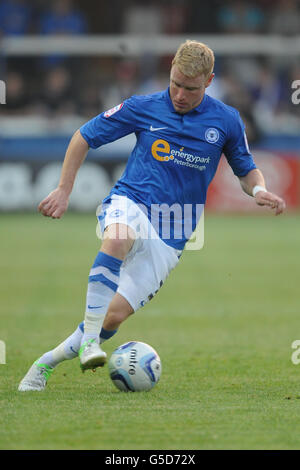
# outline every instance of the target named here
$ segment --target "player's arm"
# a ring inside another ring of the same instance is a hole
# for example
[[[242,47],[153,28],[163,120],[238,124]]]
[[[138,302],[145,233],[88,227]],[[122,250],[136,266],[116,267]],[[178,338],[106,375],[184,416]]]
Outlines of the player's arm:
[[[89,148],[88,144],[81,134],[79,129],[74,134],[70,142],[65,155],[60,180],[57,188],[53,191],[39,204],[38,209],[44,216],[55,218],[60,218],[67,209],[71,192],[73,187],[77,172],[85,159]]]
[[[85,159],[89,148],[95,149],[103,145],[116,140],[138,130],[137,122],[137,112],[136,99],[132,96],[131,98],[109,110],[100,114],[86,123],[78,130],[74,134],[67,149],[62,169],[60,181],[58,187],[47,196],[40,204],[38,209],[43,215],[54,218],[60,218],[67,209],[70,195],[73,187],[77,172]]]
[[[286,205],[284,200],[278,196],[266,190],[265,181],[263,175],[260,170],[256,168],[248,172],[246,176],[239,177],[240,183],[245,193],[249,195],[254,197],[257,204],[261,206],[267,206],[275,210],[275,216],[280,214],[285,210]]]
[[[284,200],[266,189],[265,182],[263,175],[259,169],[257,169],[251,153],[250,152],[245,131],[245,126],[238,112],[232,108],[231,113],[231,119],[228,120],[228,137],[224,147],[224,153],[235,175],[239,178],[242,188],[246,194],[254,197],[257,204],[261,206],[267,206],[274,210],[276,215],[281,214],[285,208],[285,204]]]

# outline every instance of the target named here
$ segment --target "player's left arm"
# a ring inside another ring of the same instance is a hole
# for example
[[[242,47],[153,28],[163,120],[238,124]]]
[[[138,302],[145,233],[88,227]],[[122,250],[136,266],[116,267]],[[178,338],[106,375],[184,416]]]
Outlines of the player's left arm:
[[[268,191],[267,191],[263,174],[258,168],[250,170],[245,176],[239,178],[241,186],[244,192],[249,195],[254,197],[257,204],[261,206],[267,206],[275,211],[275,215],[279,215],[285,210],[286,206],[285,201],[280,197]]]
[[[228,129],[227,140],[224,146],[224,153],[235,175],[239,178],[243,191],[247,194],[254,197],[257,204],[261,206],[267,206],[274,210],[276,215],[282,214],[286,206],[284,200],[278,196],[268,191],[266,188],[264,177],[261,171],[257,168],[252,155],[250,151],[245,130],[245,126],[237,110],[231,108],[229,119],[227,121]]]

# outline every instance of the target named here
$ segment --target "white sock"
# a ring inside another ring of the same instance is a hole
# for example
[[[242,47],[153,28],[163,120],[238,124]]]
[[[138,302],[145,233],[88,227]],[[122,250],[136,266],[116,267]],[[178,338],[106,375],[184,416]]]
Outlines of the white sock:
[[[116,258],[99,251],[94,264],[90,272],[89,277],[84,325],[84,333],[80,344],[90,340],[95,340],[99,345],[99,336],[108,307],[118,287],[119,278],[122,261]]]
[[[106,314],[109,305],[115,293],[111,289],[99,282],[93,282],[88,284],[87,300],[84,324],[84,333],[82,339],[81,344],[92,339],[99,343],[99,337],[100,333]],[[98,306],[98,308],[94,308]]]
[[[64,341],[52,350],[47,352],[41,356],[37,361],[42,364],[47,364],[48,366],[53,368],[63,361],[72,359],[78,356],[78,352],[80,347],[81,341],[83,334],[83,321],[72,334]]]

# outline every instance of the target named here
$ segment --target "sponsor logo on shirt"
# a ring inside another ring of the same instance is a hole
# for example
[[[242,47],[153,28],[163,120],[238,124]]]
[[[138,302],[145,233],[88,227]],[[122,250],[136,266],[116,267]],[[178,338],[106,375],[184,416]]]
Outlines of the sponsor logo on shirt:
[[[197,155],[184,151],[184,147],[181,147],[179,150],[175,149],[171,149],[170,145],[167,141],[162,139],[159,139],[154,141],[151,147],[151,153],[154,158],[159,161],[163,162],[167,162],[171,160],[176,164],[191,167],[202,171],[206,169],[206,164],[210,163],[210,157],[205,157]]]
[[[152,156],[157,160],[160,161],[166,161],[173,160],[174,156],[170,154],[171,148],[170,149],[170,144],[166,141],[162,139],[158,139],[153,142],[151,149]],[[162,155],[159,154],[164,154]]]
[[[124,103],[123,102],[118,105],[108,110],[104,113],[104,117],[108,118],[109,117],[116,113],[117,112],[123,107]]]

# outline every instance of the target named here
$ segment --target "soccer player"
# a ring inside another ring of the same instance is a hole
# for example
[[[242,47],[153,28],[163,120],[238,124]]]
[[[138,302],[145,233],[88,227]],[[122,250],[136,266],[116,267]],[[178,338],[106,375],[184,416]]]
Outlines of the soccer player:
[[[101,347],[102,343],[112,337],[124,321],[154,296],[177,263],[187,241],[196,227],[206,198],[207,189],[215,174],[221,155],[225,155],[235,175],[239,178],[243,191],[254,198],[257,205],[270,207],[278,216],[285,208],[285,201],[266,189],[263,175],[256,166],[248,147],[244,125],[237,110],[205,94],[205,90],[213,80],[214,55],[212,50],[204,44],[194,41],[187,41],[179,47],[173,60],[170,75],[170,86],[164,91],[145,96],[133,96],[115,107],[93,118],[74,133],[66,152],[59,184],[39,205],[39,210],[45,217],[61,218],[67,209],[69,198],[78,170],[84,161],[89,148],[95,148],[134,132],[137,140],[124,172],[102,204],[98,218],[103,238],[102,244],[89,274],[84,320],[68,338],[54,349],[42,355],[31,367],[19,385],[19,391],[43,390],[51,373],[60,362],[78,356],[82,371],[103,366],[106,361],[106,354]],[[169,230],[163,228],[167,221]]]

